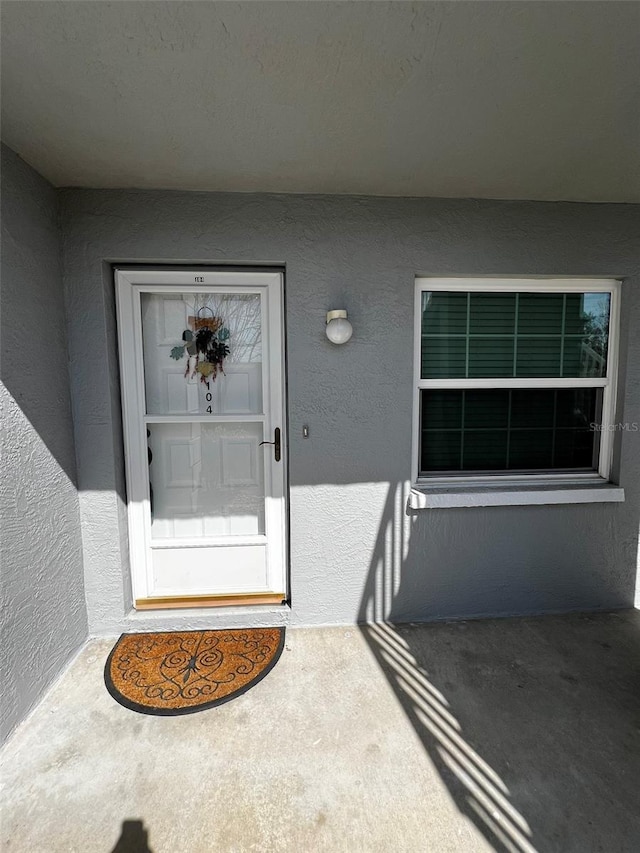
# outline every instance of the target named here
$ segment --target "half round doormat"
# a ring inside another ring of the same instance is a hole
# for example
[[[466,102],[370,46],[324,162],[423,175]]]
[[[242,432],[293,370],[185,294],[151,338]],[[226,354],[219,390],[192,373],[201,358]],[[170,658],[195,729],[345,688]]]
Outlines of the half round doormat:
[[[284,646],[285,628],[261,628],[254,629],[123,634],[110,653],[105,668],[105,681],[108,691],[117,702],[134,711],[156,715],[177,715],[191,713],[224,703],[240,695],[264,678],[277,662]]]

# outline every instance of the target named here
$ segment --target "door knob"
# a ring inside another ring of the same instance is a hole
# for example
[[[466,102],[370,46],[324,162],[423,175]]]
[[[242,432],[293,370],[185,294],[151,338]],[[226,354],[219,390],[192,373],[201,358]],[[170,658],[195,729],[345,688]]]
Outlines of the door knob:
[[[280,428],[275,428],[274,435],[274,441],[263,441],[259,443],[259,446],[266,445],[274,445],[274,457],[276,462],[279,462],[281,458],[281,432]]]

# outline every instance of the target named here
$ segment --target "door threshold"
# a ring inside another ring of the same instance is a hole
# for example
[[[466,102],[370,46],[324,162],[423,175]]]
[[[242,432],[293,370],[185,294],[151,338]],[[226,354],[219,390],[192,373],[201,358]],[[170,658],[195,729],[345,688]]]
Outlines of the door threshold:
[[[282,604],[285,600],[285,593],[250,593],[245,594],[168,597],[159,597],[136,599],[134,604],[135,610],[183,609],[247,605],[274,604]]]

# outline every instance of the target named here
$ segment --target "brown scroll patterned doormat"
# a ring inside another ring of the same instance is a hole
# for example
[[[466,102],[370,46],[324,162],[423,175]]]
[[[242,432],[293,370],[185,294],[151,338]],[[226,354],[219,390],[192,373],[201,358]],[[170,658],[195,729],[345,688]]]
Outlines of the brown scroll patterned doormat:
[[[278,661],[284,645],[285,628],[250,629],[124,634],[120,637],[109,656],[105,668],[105,685],[113,698],[127,708],[142,713],[165,716],[192,713],[227,702],[245,692],[265,677]]]

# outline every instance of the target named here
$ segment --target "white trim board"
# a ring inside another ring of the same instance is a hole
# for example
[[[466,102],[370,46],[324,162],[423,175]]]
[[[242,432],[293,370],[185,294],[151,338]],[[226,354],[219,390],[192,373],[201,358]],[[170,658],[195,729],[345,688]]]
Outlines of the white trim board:
[[[482,489],[464,489],[457,491],[450,489],[433,489],[413,487],[409,493],[408,503],[409,509],[416,510],[463,507],[475,507],[541,505],[618,502],[625,501],[624,489],[611,485],[605,484],[598,486],[577,488],[550,486],[534,488],[505,489],[498,486]]]

